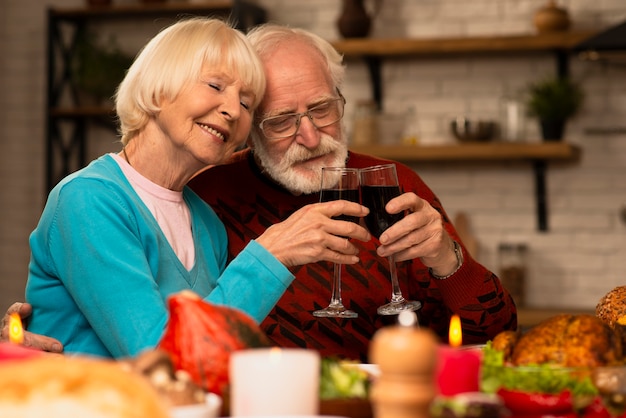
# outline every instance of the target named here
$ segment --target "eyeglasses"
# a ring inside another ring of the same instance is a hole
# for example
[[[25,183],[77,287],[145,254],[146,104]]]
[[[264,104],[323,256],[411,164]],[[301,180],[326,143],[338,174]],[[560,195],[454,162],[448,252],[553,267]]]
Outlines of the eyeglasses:
[[[275,140],[287,138],[295,135],[299,128],[302,116],[306,116],[317,129],[324,128],[337,122],[342,118],[344,113],[345,99],[339,90],[337,90],[340,97],[326,101],[315,106],[302,113],[291,113],[265,118],[259,123],[259,127],[266,138],[270,140]]]

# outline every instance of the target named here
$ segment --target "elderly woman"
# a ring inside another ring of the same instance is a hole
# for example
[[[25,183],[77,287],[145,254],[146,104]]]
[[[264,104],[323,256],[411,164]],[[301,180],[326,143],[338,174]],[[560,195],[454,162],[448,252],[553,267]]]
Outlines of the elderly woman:
[[[154,37],[140,53],[117,90],[116,103],[123,147],[120,153],[103,155],[85,168],[65,178],[52,190],[41,218],[30,239],[31,259],[25,297],[34,308],[28,330],[58,339],[65,347],[65,351],[116,357],[133,355],[158,343],[167,323],[167,295],[190,288],[211,303],[233,305],[261,322],[294,278],[287,267],[323,260],[352,264],[358,262],[356,246],[340,236],[369,240],[367,230],[355,224],[330,219],[341,213],[364,217],[368,209],[354,203],[339,201],[307,206],[286,221],[268,228],[267,232],[251,243],[227,266],[227,239],[225,228],[212,209],[185,185],[201,169],[224,162],[247,138],[255,110],[264,93],[265,79],[260,61],[242,34],[220,20],[198,18],[177,22]]]

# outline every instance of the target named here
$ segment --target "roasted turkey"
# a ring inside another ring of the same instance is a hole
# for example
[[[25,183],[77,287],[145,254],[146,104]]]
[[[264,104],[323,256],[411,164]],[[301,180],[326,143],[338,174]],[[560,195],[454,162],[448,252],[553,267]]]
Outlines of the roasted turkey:
[[[524,365],[533,365],[549,363],[559,366],[572,367],[592,367],[623,364],[622,340],[620,334],[613,328],[596,316],[583,314],[578,315],[560,314],[545,320],[524,333],[506,331],[497,335],[492,342],[492,347],[503,352],[506,363],[517,366]]]

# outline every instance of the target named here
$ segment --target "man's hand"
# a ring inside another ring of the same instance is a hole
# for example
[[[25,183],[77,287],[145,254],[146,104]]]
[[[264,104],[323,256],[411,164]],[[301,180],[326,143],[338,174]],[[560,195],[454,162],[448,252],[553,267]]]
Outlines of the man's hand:
[[[63,353],[63,345],[56,339],[32,333],[25,330],[23,345],[29,347],[53,353]],[[9,341],[9,321],[11,313],[18,313],[23,323],[32,313],[32,306],[27,303],[16,302],[10,306],[2,320],[2,328],[0,332],[0,341]]]
[[[392,214],[406,211],[407,215],[403,219],[387,229],[380,237],[381,246],[376,251],[382,258],[394,254],[396,261],[401,261],[418,258],[428,267],[432,268],[435,274],[443,276],[448,275],[458,267],[458,261],[455,254],[453,241],[445,229],[441,214],[426,201],[410,191],[392,199],[386,206],[387,211]]]

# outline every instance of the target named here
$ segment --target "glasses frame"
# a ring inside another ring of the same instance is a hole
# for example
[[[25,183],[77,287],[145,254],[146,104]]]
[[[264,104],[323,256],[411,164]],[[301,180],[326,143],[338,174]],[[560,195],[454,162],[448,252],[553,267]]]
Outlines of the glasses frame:
[[[339,97],[322,102],[304,112],[296,113],[289,113],[265,118],[258,123],[258,127],[265,138],[269,140],[279,140],[295,136],[298,132],[301,122],[302,117],[305,116],[308,118],[315,128],[319,130],[326,127],[330,126],[339,121],[343,118],[345,110],[346,99],[338,88],[336,88]],[[281,118],[284,117],[295,117],[295,131],[289,135],[275,136],[270,136],[266,135],[263,126],[267,121],[276,118]],[[328,105],[334,102],[342,103],[339,117],[337,120],[321,126],[316,123],[311,113],[321,106]]]

